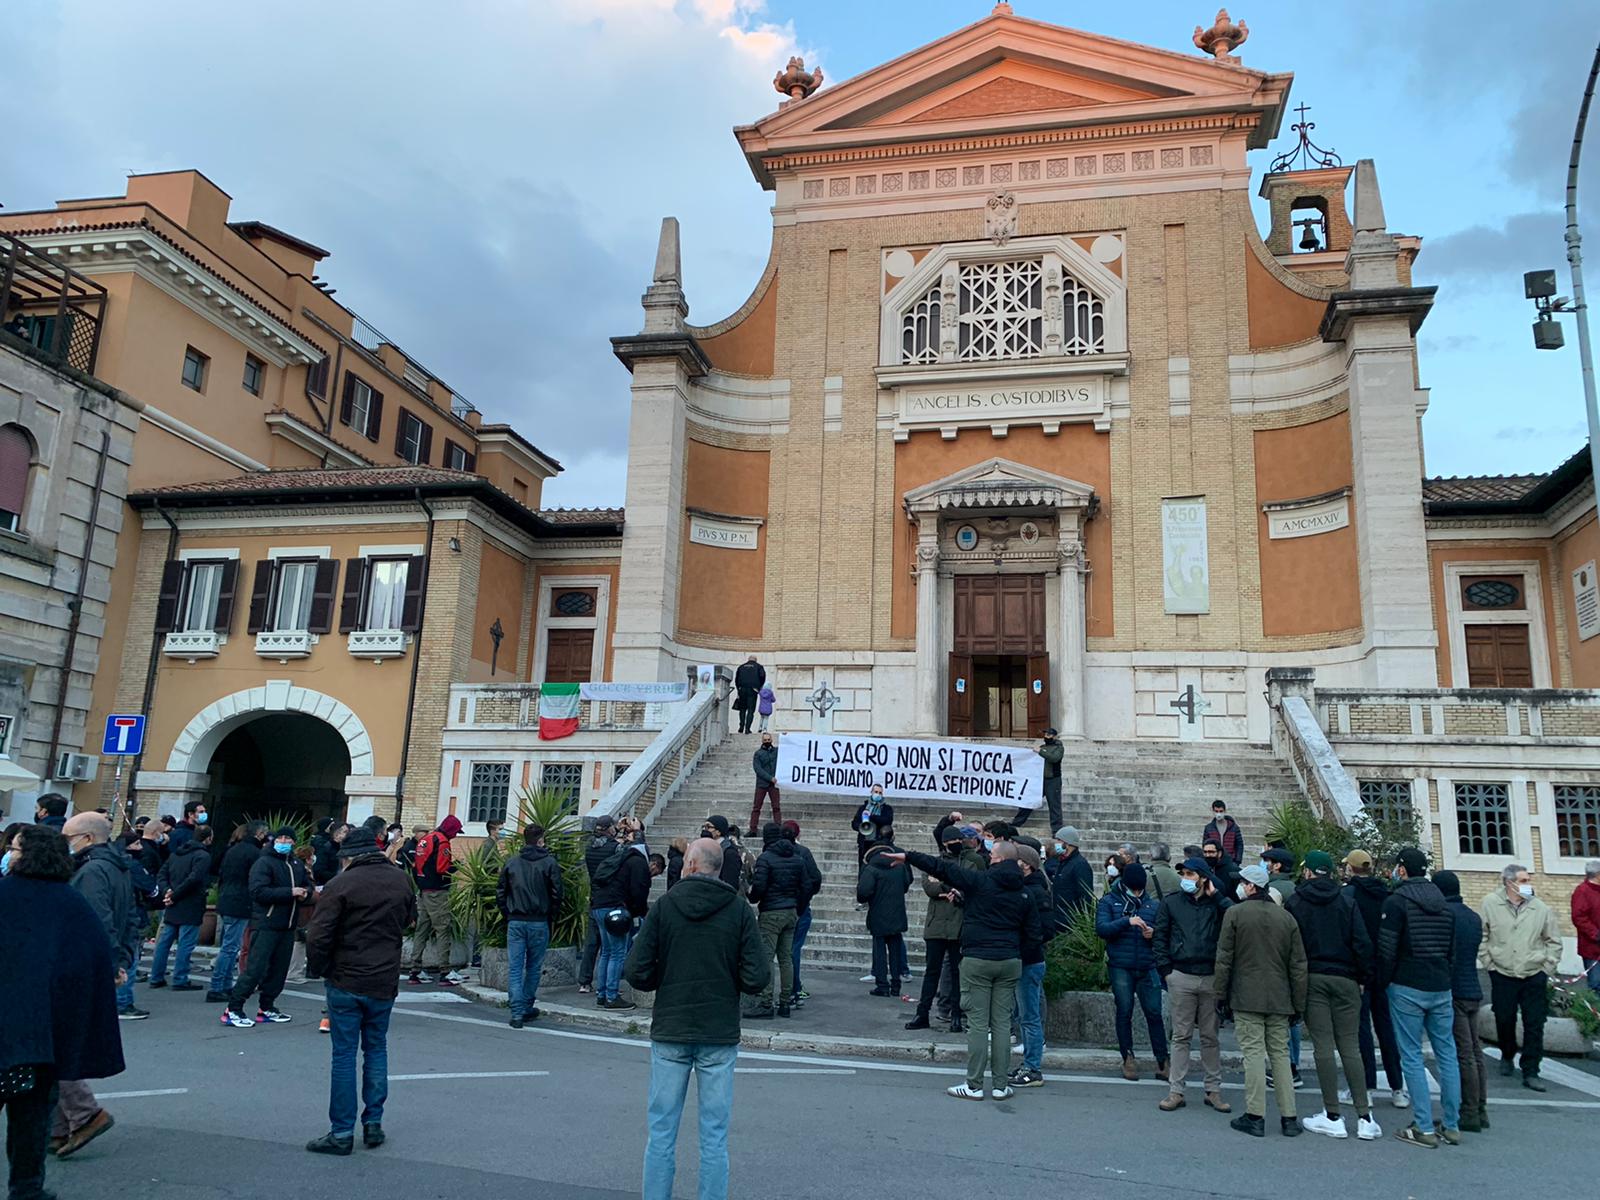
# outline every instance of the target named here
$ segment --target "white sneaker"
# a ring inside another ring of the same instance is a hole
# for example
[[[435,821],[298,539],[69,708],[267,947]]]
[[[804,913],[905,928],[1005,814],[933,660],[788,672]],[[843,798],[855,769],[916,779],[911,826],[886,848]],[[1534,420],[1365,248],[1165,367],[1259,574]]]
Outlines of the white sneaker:
[[[1383,1134],[1380,1125],[1371,1117],[1360,1118],[1358,1125],[1358,1139],[1363,1140],[1377,1140],[1382,1138]]]
[[[1324,1112],[1301,1118],[1302,1128],[1310,1132],[1322,1134],[1337,1139],[1344,1139],[1349,1136],[1343,1118],[1332,1119]]]
[[[1011,1054],[1020,1054],[1024,1052],[1024,1046],[1020,1041],[1011,1046]]]
[[[873,974],[869,973],[860,977],[859,982],[875,982],[876,978]]]
[[[1411,1105],[1411,1098],[1405,1088],[1401,1087],[1392,1091],[1392,1102],[1395,1108],[1400,1109],[1408,1109]]]
[[[1010,1099],[1014,1094],[1014,1090],[1010,1085],[1000,1088],[992,1089],[990,1093],[991,1100],[1002,1101]]]
[[[220,1023],[225,1026],[229,1026],[237,1028],[252,1028],[257,1022],[242,1014],[226,1008],[221,1017]]]
[[[1353,1097],[1350,1089],[1344,1088],[1339,1091],[1338,1096],[1340,1103],[1348,1105],[1353,1103]]]
[[[465,982],[467,977],[456,971],[452,970],[446,975],[441,978],[439,982],[446,985],[457,986]]]
[[[947,1088],[947,1095],[956,1098],[978,1101],[985,1100],[983,1089],[973,1089],[964,1083]]]

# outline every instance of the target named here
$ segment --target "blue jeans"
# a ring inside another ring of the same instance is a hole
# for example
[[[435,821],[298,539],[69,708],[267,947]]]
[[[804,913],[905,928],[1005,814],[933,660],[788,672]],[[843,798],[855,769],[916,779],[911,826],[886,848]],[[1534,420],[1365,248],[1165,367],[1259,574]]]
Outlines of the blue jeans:
[[[218,951],[214,961],[209,991],[213,993],[225,993],[231,990],[236,978],[236,966],[245,931],[248,925],[248,917],[219,916],[220,933]]]
[[[600,946],[595,969],[595,990],[598,997],[608,1000],[619,999],[623,966],[631,940],[631,929],[628,934],[616,935],[605,928],[604,919],[610,908],[591,909],[591,915],[599,934]]]
[[[1591,991],[1600,992],[1600,959],[1583,959],[1587,985]],[[796,961],[798,964],[798,947],[797,945]]]
[[[1023,1067],[1032,1070],[1041,1070],[1044,1039],[1042,1018],[1045,963],[1023,965],[1017,989],[1017,1000],[1023,1047]]]
[[[1412,1097],[1415,1123],[1422,1132],[1433,1133],[1432,1107],[1422,1049],[1422,1038],[1425,1029],[1433,1051],[1439,1084],[1444,1129],[1458,1130],[1461,1104],[1461,1080],[1453,1030],[1454,1008],[1451,991],[1426,992],[1392,983],[1387,988],[1391,1017],[1400,1055],[1405,1084]]]
[[[738,1045],[711,1045],[692,1043],[652,1042],[651,1075],[647,1113],[648,1139],[644,1160],[642,1200],[671,1200],[678,1132],[691,1070],[697,1077],[697,1107],[699,1118],[699,1200],[727,1200],[729,1178],[728,1137]]]
[[[124,1011],[135,1006],[134,985],[138,967],[142,955],[143,935],[142,929],[134,940],[132,960],[127,970],[127,982],[116,989],[116,1001],[119,1011]]]
[[[327,982],[325,989],[332,1052],[329,1112],[330,1130],[337,1138],[352,1137],[356,1122],[356,1056],[358,1043],[363,1056],[361,1124],[381,1124],[388,1088],[386,1039],[394,1001],[373,999],[348,992]]]
[[[1299,1071],[1301,1048],[1301,1022],[1295,1021],[1290,1024],[1289,1037],[1289,1058],[1292,1067],[1295,1071]]]
[[[513,1018],[523,1018],[535,1005],[542,972],[542,965],[550,939],[550,927],[548,921],[515,919],[507,922],[507,939],[510,1013]]]
[[[806,937],[812,922],[812,915],[809,909],[799,915],[793,936],[793,976],[792,993],[798,993],[801,989],[801,956]]]
[[[1125,1059],[1133,1054],[1132,1016],[1136,997],[1144,1014],[1153,1053],[1158,1062],[1168,1060],[1168,1041],[1162,1013],[1161,983],[1155,970],[1138,971],[1111,966],[1108,972],[1115,1005],[1115,1024],[1119,1052]]]
[[[197,943],[200,931],[200,925],[170,925],[164,923],[161,927],[155,946],[150,978],[152,984],[165,979],[168,955],[176,940],[177,950],[173,973],[173,983],[188,984],[192,953]]]

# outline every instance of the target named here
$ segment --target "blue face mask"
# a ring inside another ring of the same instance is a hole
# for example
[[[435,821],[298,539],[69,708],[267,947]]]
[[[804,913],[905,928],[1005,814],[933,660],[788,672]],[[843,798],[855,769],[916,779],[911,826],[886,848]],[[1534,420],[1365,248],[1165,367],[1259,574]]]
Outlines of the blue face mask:
[[[7,850],[0,858],[0,876],[8,874],[13,856],[15,852],[11,850]]]
[[[281,855],[288,855],[293,849],[293,842],[274,842],[274,850]]]
[[[1259,866],[1263,869],[1271,873],[1272,867],[1270,860],[1261,859],[1259,862]]]
[[[993,850],[995,843],[993,838],[987,837],[983,839],[983,844],[985,849],[991,851]]]
[[[195,821],[197,825],[205,825],[208,821],[208,813],[202,811],[195,813]]]
[[[1198,889],[1198,881],[1193,879],[1183,878],[1180,881],[1180,886],[1185,893],[1194,894]]]

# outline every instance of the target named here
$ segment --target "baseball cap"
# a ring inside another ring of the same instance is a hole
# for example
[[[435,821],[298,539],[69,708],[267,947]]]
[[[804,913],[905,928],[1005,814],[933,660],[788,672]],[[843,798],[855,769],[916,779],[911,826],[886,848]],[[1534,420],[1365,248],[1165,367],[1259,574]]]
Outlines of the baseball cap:
[[[1332,874],[1333,863],[1330,855],[1320,850],[1314,850],[1307,853],[1303,860],[1303,866],[1314,873],[1324,875]]]
[[[1366,851],[1359,849],[1354,849],[1347,854],[1342,861],[1344,865],[1356,870],[1369,870],[1373,865],[1372,856]]]
[[[1278,863],[1286,868],[1292,868],[1294,861],[1294,856],[1287,850],[1274,848],[1270,848],[1262,852],[1261,857],[1265,860]]]
[[[1427,858],[1419,848],[1408,848],[1401,851],[1397,857],[1398,862],[1405,870],[1408,877],[1414,879],[1425,877],[1427,868]]]
[[[1270,878],[1266,869],[1257,864],[1244,868],[1240,873],[1241,878],[1259,888],[1265,888]]]
[[[960,835],[964,838],[977,838],[981,836],[982,830],[977,826],[969,823],[959,826]]]

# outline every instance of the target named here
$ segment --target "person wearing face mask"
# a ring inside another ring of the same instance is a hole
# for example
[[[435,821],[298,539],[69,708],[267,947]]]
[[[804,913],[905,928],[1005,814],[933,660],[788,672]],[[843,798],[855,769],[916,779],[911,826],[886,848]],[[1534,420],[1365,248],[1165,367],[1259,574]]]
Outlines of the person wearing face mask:
[[[1224,895],[1231,898],[1236,892],[1240,876],[1238,864],[1227,854],[1216,840],[1210,839],[1202,843],[1202,857],[1207,865],[1208,869],[1215,878],[1218,890]]]
[[[175,852],[192,839],[197,828],[208,823],[208,813],[203,801],[192,800],[185,803],[182,818],[172,829],[169,839],[169,852]]]
[[[1058,932],[1066,928],[1071,922],[1077,910],[1093,907],[1097,903],[1091,866],[1079,851],[1081,836],[1076,827],[1068,825],[1056,829],[1051,862],[1054,870],[1047,870],[1053,889],[1055,922]]]
[[[904,1027],[909,1030],[930,1028],[930,1015],[937,995],[942,987],[947,964],[959,980],[960,940],[963,910],[955,901],[958,894],[949,884],[930,874],[923,877],[923,886],[927,899],[923,934],[925,945],[925,970],[915,1015]],[[971,870],[984,870],[987,864],[976,851],[965,846],[960,827],[949,824],[942,832],[941,855],[955,861]],[[958,998],[951,998],[951,1033],[964,1032]]]
[[[1560,931],[1554,912],[1537,896],[1527,867],[1513,863],[1502,869],[1502,887],[1488,894],[1479,909],[1483,924],[1483,938],[1477,963],[1489,973],[1497,1042],[1501,1052],[1501,1075],[1513,1075],[1518,1052],[1517,1017],[1520,1010],[1523,1026],[1520,1063],[1523,1086],[1538,1093],[1547,1090],[1538,1073],[1543,1055],[1543,1033],[1548,1011],[1547,986],[1549,977],[1556,973],[1562,951]]]
[[[252,907],[250,927],[251,945],[248,964],[231,991],[220,1024],[243,1029],[259,1023],[285,1023],[292,1018],[277,1009],[276,1002],[286,980],[294,945],[294,933],[300,908],[310,894],[311,879],[303,863],[295,855],[295,830],[284,826],[273,833],[269,852],[263,853],[250,868],[249,891]],[[245,1002],[260,987],[259,1008],[254,1021],[245,1015]]]
[[[219,871],[218,899],[216,905],[219,927],[218,951],[212,967],[211,984],[204,1000],[209,1003],[225,1003],[236,977],[237,961],[251,914],[249,875],[256,860],[261,856],[268,831],[265,822],[256,820],[239,827],[236,835],[223,857]]]
[[[1258,864],[1243,869],[1237,891],[1239,902],[1225,913],[1218,940],[1215,975],[1215,994],[1234,1010],[1237,1034],[1245,1066],[1245,1111],[1229,1123],[1234,1130],[1264,1138],[1268,1059],[1273,1063],[1281,1133],[1287,1138],[1301,1135],[1289,1062],[1289,1025],[1292,1018],[1305,1011],[1308,987],[1308,959],[1297,922],[1270,896],[1268,872]]]
[[[1185,1092],[1194,1035],[1198,1029],[1204,1077],[1204,1103],[1219,1113],[1231,1112],[1231,1105],[1222,1098],[1217,995],[1214,982],[1217,948],[1223,917],[1231,902],[1219,893],[1216,878],[1204,859],[1188,858],[1179,867],[1180,889],[1161,900],[1151,941],[1156,970],[1168,986],[1173,1024],[1168,1096],[1157,1106],[1166,1113],[1186,1106]]]
[[[1364,921],[1373,950],[1373,956],[1362,983],[1362,1003],[1359,1031],[1359,1045],[1369,1094],[1376,1090],[1378,1061],[1380,1054],[1393,1105],[1401,1110],[1410,1106],[1410,1100],[1404,1081],[1385,989],[1378,981],[1376,949],[1383,905],[1389,894],[1389,884],[1375,873],[1373,858],[1365,851],[1358,849],[1349,852],[1342,862],[1347,873],[1343,893],[1352,900]],[[1348,1098],[1341,1092],[1341,1103]]]
[[[1104,883],[1101,896],[1109,895],[1116,885],[1121,873],[1122,864],[1118,855],[1114,853],[1108,856],[1104,864]]]
[[[1419,848],[1401,849],[1392,875],[1397,885],[1384,903],[1380,920],[1377,957],[1379,982],[1385,986],[1408,1092],[1415,1105],[1413,1123],[1395,1134],[1400,1141],[1423,1148],[1438,1148],[1440,1137],[1453,1146],[1460,1143],[1461,1080],[1453,1031],[1454,1016],[1453,993],[1455,923],[1441,890],[1426,878],[1427,858]],[[1439,1134],[1435,1134],[1428,1075],[1421,1052],[1424,1031],[1433,1049],[1443,1119]]]
[[[1095,930],[1106,945],[1109,977],[1116,1007],[1116,1029],[1124,1079],[1133,1080],[1140,1078],[1133,1050],[1132,1012],[1136,996],[1144,1015],[1159,1078],[1170,1075],[1165,1026],[1161,1014],[1161,988],[1155,970],[1153,943],[1155,925],[1159,912],[1159,903],[1147,890],[1147,872],[1142,864],[1128,864],[1097,906]]]
[[[168,958],[175,941],[177,950],[172,985],[173,991],[197,991],[202,987],[189,979],[191,957],[197,942],[206,907],[212,831],[208,825],[199,825],[194,835],[175,852],[164,867],[157,884],[165,911],[152,962],[149,985],[152,990],[167,987],[166,972]]]
[[[1228,814],[1225,800],[1217,799],[1212,804],[1213,819],[1206,825],[1202,833],[1202,842],[1216,842],[1224,854],[1237,866],[1243,860],[1244,842],[1242,832],[1236,821]]]
[[[0,878],[8,873],[16,852],[20,847],[17,843],[17,835],[23,829],[28,827],[26,822],[15,822],[8,826],[0,837]]]
[[[858,863],[863,861],[868,850],[874,846],[887,843],[891,839],[894,816],[893,806],[885,799],[882,786],[878,784],[873,784],[865,801],[853,814],[852,827],[857,837]]]
[[[68,799],[59,793],[52,792],[40,796],[36,802],[35,823],[59,831],[64,827],[68,805]]]

